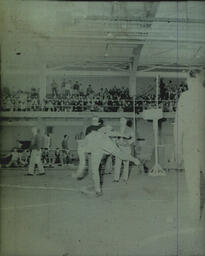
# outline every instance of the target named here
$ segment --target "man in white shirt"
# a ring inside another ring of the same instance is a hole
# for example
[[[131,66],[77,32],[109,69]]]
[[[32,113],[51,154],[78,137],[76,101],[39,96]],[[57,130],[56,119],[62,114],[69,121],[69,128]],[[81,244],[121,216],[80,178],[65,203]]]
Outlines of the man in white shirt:
[[[40,130],[35,127],[33,127],[32,130],[32,139],[30,148],[31,150],[31,155],[29,163],[28,172],[26,175],[29,176],[33,176],[34,174],[36,164],[38,168],[38,174],[36,175],[45,175],[45,173],[43,165],[41,158],[42,139],[42,137],[40,133]]]
[[[123,137],[123,135],[119,132],[112,131],[112,126],[106,126],[96,130],[94,130],[86,136],[84,140],[80,141],[78,145],[78,152],[80,163],[77,172],[75,176],[76,178],[83,177],[86,157],[85,158],[86,153],[91,153],[91,167],[94,184],[95,190],[97,196],[102,195],[101,187],[100,185],[99,166],[104,154],[111,154],[123,160],[127,160],[132,162],[136,165],[140,165],[140,161],[129,154],[129,152],[120,149],[112,138],[117,137]]]
[[[134,142],[135,138],[135,134],[134,130],[132,126],[132,121],[130,120],[126,120],[125,118],[121,118],[120,123],[120,131],[124,137],[125,138],[121,137],[117,142],[118,145],[121,150],[124,150],[130,154],[131,154],[131,144]],[[115,159],[114,178],[114,182],[119,182],[120,176],[121,166],[123,163],[123,171],[122,173],[123,179],[126,183],[127,182],[129,173],[129,161],[127,160],[122,160],[118,157],[116,155]]]

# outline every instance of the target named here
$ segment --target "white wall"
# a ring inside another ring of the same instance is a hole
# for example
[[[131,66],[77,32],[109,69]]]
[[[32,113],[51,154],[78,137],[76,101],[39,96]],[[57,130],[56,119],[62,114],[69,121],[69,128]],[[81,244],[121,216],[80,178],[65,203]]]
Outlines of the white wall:
[[[30,140],[32,135],[31,134],[31,127],[13,127],[5,126],[0,128],[0,149],[3,151],[9,151],[12,147],[17,146],[17,139],[22,140]],[[143,141],[138,143],[138,151],[145,159],[149,160],[153,156],[154,146],[154,139],[153,134],[152,123],[141,119],[137,119],[136,127],[137,133],[137,137],[146,139]],[[69,139],[70,149],[77,149],[77,144],[75,140],[75,136],[85,129],[90,124],[90,120],[86,120],[84,123],[80,121],[79,125],[69,125],[69,121],[67,126],[53,126],[52,143],[53,141],[52,147],[54,148],[58,147],[61,148],[61,144],[64,134],[68,134],[70,138]],[[173,151],[173,128],[171,119],[162,123],[161,127],[160,134],[159,144],[169,146],[159,148],[160,162],[163,166],[167,166],[167,161],[171,158]],[[105,119],[105,124],[113,125],[113,129],[118,129],[119,125],[119,120],[115,120]]]
[[[32,87],[33,88],[40,88],[40,76],[39,78],[38,74],[27,74],[25,71],[25,74],[17,74],[11,73],[3,76],[2,79],[2,88],[6,87],[9,88],[10,92],[20,90],[26,91],[30,91]]]
[[[96,91],[99,91],[101,87],[106,88],[111,88],[115,86],[120,87],[124,86],[125,87],[129,87],[129,81],[128,77],[79,77],[75,77],[61,76],[57,75],[55,76],[48,76],[47,79],[47,93],[51,93],[51,88],[50,86],[52,79],[55,79],[60,89],[61,85],[61,83],[64,77],[65,77],[66,81],[67,81],[71,80],[74,84],[75,81],[79,81],[83,86],[83,88],[85,91],[90,83]],[[145,78],[139,77],[141,78],[137,78],[136,82],[137,90],[137,94],[141,94],[153,85],[155,85],[154,79],[152,78]]]

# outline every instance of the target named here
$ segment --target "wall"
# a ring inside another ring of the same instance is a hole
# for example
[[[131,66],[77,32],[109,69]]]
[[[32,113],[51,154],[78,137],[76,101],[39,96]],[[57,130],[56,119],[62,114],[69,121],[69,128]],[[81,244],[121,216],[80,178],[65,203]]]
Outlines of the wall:
[[[17,90],[30,91],[32,87],[33,88],[40,88],[40,78],[38,74],[27,74],[26,72],[23,74],[24,73],[20,74],[10,73],[2,77],[2,88],[5,87],[9,88],[10,92],[16,92]]]
[[[152,122],[149,122],[142,119],[137,119],[136,126],[136,133],[138,138],[143,138],[146,140],[138,143],[137,150],[140,156],[148,160],[152,160],[151,166],[155,160],[153,159],[154,145],[154,139],[153,135]],[[32,135],[31,134],[31,127],[28,126],[20,127],[13,126],[15,127],[3,126],[5,127],[0,127],[0,147],[2,151],[9,151],[12,147],[17,146],[17,139],[22,140],[30,140]],[[66,124],[68,125],[55,126],[53,127],[52,142],[52,148],[60,147],[64,134],[68,134],[70,138],[69,140],[71,149],[77,149],[77,144],[75,138],[75,136],[85,129],[90,123],[90,120],[85,120],[85,122],[80,121],[80,125],[72,125]],[[163,166],[167,166],[167,164],[171,159],[173,152],[173,131],[172,120],[168,119],[161,124],[159,144],[162,145],[159,149],[160,162]],[[119,129],[119,120],[115,120],[105,119],[105,125],[112,125],[114,129]]]
[[[0,126],[0,151],[8,151],[17,146],[17,140],[30,140],[31,136],[31,128],[29,127],[8,126]]]
[[[67,81],[71,80],[73,84],[75,81],[79,81],[83,86],[83,90],[86,90],[89,84],[91,84],[93,88],[97,91],[99,91],[101,87],[102,88],[112,88],[116,85],[118,87],[129,87],[129,81],[128,77],[77,77],[69,77],[65,75],[65,76],[61,76],[57,75],[59,76],[48,76],[47,79],[47,93],[51,93],[51,89],[50,85],[52,80],[54,78],[58,85],[60,90],[62,80],[65,77],[66,81]],[[155,85],[154,79],[152,78],[146,78],[138,77],[136,81],[137,90],[137,94],[141,94],[153,85]]]

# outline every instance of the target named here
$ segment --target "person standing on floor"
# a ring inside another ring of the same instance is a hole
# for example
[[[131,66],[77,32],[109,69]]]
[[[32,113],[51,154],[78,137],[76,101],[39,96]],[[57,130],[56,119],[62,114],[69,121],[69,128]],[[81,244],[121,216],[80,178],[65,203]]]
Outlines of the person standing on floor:
[[[175,159],[179,168],[184,163],[186,183],[188,188],[189,198],[190,211],[191,215],[195,220],[199,220],[200,216],[200,171],[204,171],[205,164],[204,161],[204,157],[205,147],[204,143],[205,129],[205,117],[204,113],[205,105],[205,92],[204,83],[205,79],[204,72],[198,73],[191,71],[187,79],[188,91],[184,92],[180,97],[178,102],[177,111],[175,119],[174,135],[175,141]]]
[[[75,176],[74,177],[78,179],[84,177],[84,173],[86,158],[86,153],[91,153],[91,168],[94,185],[96,196],[102,195],[100,183],[99,166],[104,154],[111,154],[118,157],[122,160],[127,160],[132,162],[136,165],[140,165],[140,161],[136,158],[132,157],[127,151],[120,149],[112,139],[112,137],[125,137],[121,133],[113,131],[112,126],[105,126],[86,135],[85,139],[81,141],[78,145],[79,166]]]
[[[126,120],[125,118],[121,118],[120,121],[120,131],[123,136],[124,136],[117,140],[117,144],[121,150],[125,150],[127,153],[131,154],[131,145],[135,140],[135,133],[133,128],[133,124],[131,120]],[[126,182],[127,182],[129,174],[129,161],[127,160],[122,160],[118,157],[116,155],[115,159],[114,178],[113,182],[119,182],[121,169],[121,165],[123,164],[123,173],[122,171],[123,181]]]
[[[44,143],[43,148],[48,148],[46,149],[50,150],[52,143],[51,132],[50,134],[47,130],[47,133],[46,131],[43,139],[43,145]]]
[[[29,164],[27,176],[33,176],[34,174],[35,169],[36,165],[38,167],[38,171],[37,175],[45,175],[45,173],[42,161],[41,159],[42,137],[40,133],[40,130],[36,128],[38,127],[33,127],[32,130],[32,139],[30,147],[31,151],[31,155]]]
[[[65,134],[62,141],[61,146],[62,146],[62,150],[69,151],[69,144],[68,139],[69,141],[69,136],[66,134]]]
[[[68,164],[69,160],[69,154],[70,150],[69,149],[69,136],[66,134],[65,134],[61,144],[62,150],[62,161],[63,165]]]

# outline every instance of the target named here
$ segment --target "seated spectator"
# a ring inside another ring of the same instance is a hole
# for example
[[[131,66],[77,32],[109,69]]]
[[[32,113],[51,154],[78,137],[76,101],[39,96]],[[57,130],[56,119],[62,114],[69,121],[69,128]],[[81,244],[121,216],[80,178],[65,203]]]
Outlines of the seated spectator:
[[[61,150],[58,148],[56,148],[55,153],[55,164],[59,164],[57,165],[62,166],[63,162],[63,159],[62,150]]]
[[[69,152],[70,151],[67,151],[63,150],[62,153],[62,157],[63,165],[66,165],[70,163],[70,156],[68,155],[70,155]]]
[[[78,81],[76,81],[73,86],[73,95],[79,95],[79,90],[80,86]]]
[[[25,150],[20,153],[19,154],[19,159],[20,163],[23,167],[27,167],[29,163],[30,156],[30,152],[27,148],[27,150]]]
[[[56,160],[55,154],[55,150],[51,149],[49,150],[48,151],[48,157],[49,163],[49,167],[54,167],[54,164]]]
[[[104,96],[104,89],[102,88],[100,88],[99,96],[102,97]]]
[[[9,163],[5,166],[8,167],[18,167],[20,163],[20,159],[18,150],[16,149],[18,148],[13,148],[13,150],[9,154],[4,157],[6,157],[10,156],[11,157]]]
[[[49,155],[48,148],[44,148],[43,150],[42,148],[42,157],[41,155],[42,159],[42,162],[44,166],[44,167],[48,167],[49,165]]]

